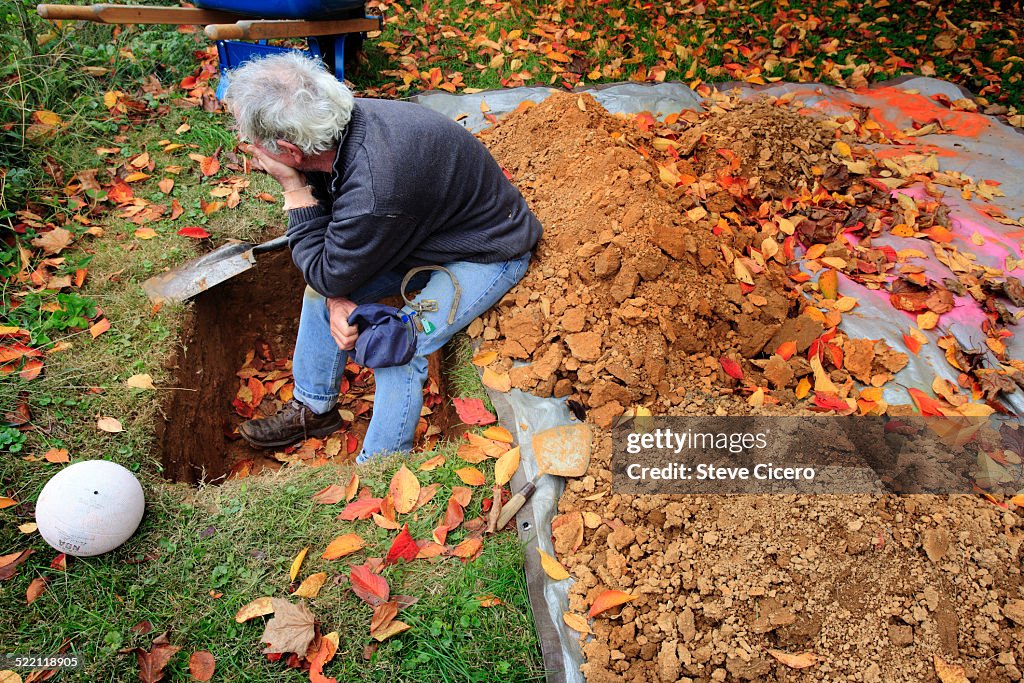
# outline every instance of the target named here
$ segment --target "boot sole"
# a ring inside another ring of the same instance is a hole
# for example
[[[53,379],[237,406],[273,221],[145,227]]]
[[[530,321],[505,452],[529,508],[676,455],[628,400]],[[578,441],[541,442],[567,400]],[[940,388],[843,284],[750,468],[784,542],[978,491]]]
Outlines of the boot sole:
[[[278,448],[292,445],[309,438],[318,438],[327,436],[339,430],[345,424],[340,418],[337,424],[308,430],[304,435],[298,435],[294,438],[275,441],[258,441],[248,436],[242,429],[238,429],[239,435],[248,443],[253,447],[265,449]]]

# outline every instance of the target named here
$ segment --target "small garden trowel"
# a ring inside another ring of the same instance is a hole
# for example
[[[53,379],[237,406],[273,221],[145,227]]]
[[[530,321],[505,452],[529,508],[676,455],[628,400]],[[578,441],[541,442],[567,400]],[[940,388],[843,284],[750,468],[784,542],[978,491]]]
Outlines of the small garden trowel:
[[[255,255],[277,250],[287,246],[287,236],[281,236],[258,245],[248,242],[230,242],[205,255],[145,281],[142,286],[149,298],[155,303],[167,301],[174,302],[186,300],[252,268],[256,264]]]
[[[535,491],[537,482],[542,475],[548,474],[566,477],[578,477],[585,474],[590,464],[592,434],[589,426],[585,424],[557,426],[535,434],[532,439],[533,452],[538,468],[538,474],[521,489],[502,507],[496,528],[500,530],[511,520]]]

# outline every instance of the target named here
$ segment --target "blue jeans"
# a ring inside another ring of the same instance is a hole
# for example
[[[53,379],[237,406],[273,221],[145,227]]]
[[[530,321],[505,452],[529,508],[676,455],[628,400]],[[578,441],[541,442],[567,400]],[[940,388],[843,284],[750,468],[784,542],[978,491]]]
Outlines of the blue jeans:
[[[448,317],[455,290],[448,275],[439,271],[428,271],[415,275],[408,288],[409,292],[421,289],[414,302],[431,299],[438,301],[439,311],[420,314],[421,320],[431,322],[435,329],[429,334],[418,331],[416,355],[405,365],[375,369],[376,391],[371,419],[357,463],[361,463],[378,454],[411,450],[422,406],[422,393],[428,371],[428,356],[439,349],[455,334],[499,301],[525,274],[532,254],[528,253],[518,259],[490,264],[467,262],[454,262],[443,264],[456,278],[462,290],[454,321],[449,326]],[[316,413],[326,413],[336,405],[348,353],[339,348],[330,333],[329,316],[325,298],[307,286],[304,296],[293,362],[294,396]],[[404,272],[388,272],[379,276],[348,296],[356,304],[371,303],[399,293]],[[412,313],[407,306],[402,312]]]

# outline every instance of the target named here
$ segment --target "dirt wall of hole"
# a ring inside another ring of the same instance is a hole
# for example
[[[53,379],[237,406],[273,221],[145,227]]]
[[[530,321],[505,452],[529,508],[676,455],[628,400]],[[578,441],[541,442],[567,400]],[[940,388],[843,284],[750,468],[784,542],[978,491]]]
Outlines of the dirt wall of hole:
[[[217,286],[195,298],[192,312],[186,323],[179,349],[170,362],[178,389],[172,391],[162,407],[162,418],[157,425],[157,435],[165,477],[182,482],[216,481],[229,472],[235,450],[248,447],[228,437],[234,427],[231,401],[238,389],[236,373],[243,363],[247,352],[261,341],[267,343],[276,357],[290,357],[297,330],[304,282],[287,250],[258,256],[256,267]]]

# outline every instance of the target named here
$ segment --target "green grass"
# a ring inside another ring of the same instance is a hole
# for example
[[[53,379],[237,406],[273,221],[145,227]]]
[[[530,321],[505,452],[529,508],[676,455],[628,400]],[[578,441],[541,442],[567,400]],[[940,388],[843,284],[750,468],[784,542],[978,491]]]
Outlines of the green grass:
[[[54,652],[67,637],[87,664],[85,672],[64,675],[61,680],[122,681],[134,677],[135,659],[125,648],[148,648],[156,635],[169,630],[172,643],[184,649],[168,666],[169,680],[185,680],[188,653],[208,649],[218,661],[218,680],[243,681],[302,680],[308,676],[267,660],[259,651],[264,618],[236,625],[232,617],[241,606],[262,595],[288,597],[290,562],[303,547],[311,547],[298,579],[323,570],[333,579],[371,555],[382,556],[393,534],[368,521],[347,523],[334,520],[342,505],[328,506],[312,503],[311,495],[341,476],[332,468],[294,468],[280,473],[192,491],[180,486],[152,487],[143,527],[127,545],[107,556],[71,560],[65,573],[36,564],[3,586],[0,626],[8,650],[19,652]],[[537,680],[540,674],[536,643],[521,570],[521,549],[514,536],[506,534],[487,540],[482,556],[464,567],[457,559],[422,560],[384,570],[394,594],[409,594],[420,600],[398,616],[414,628],[380,646],[369,662],[363,658],[372,611],[346,587],[331,580],[309,604],[324,633],[336,630],[341,634],[341,648],[326,672],[340,680],[454,681],[503,679],[516,681]],[[416,513],[410,525],[416,535],[436,523],[447,501],[446,492],[455,478],[449,466],[419,476],[422,482],[437,481],[444,483],[432,505]],[[368,549],[337,561],[318,557],[331,539],[354,530],[367,541]],[[50,578],[47,591],[30,606],[18,605],[29,580],[36,575]],[[364,477],[364,484],[381,494],[393,466]],[[505,604],[481,608],[478,597],[495,594]],[[137,635],[131,628],[148,620],[154,629],[150,635]],[[130,562],[148,554],[156,558],[136,564]]]

